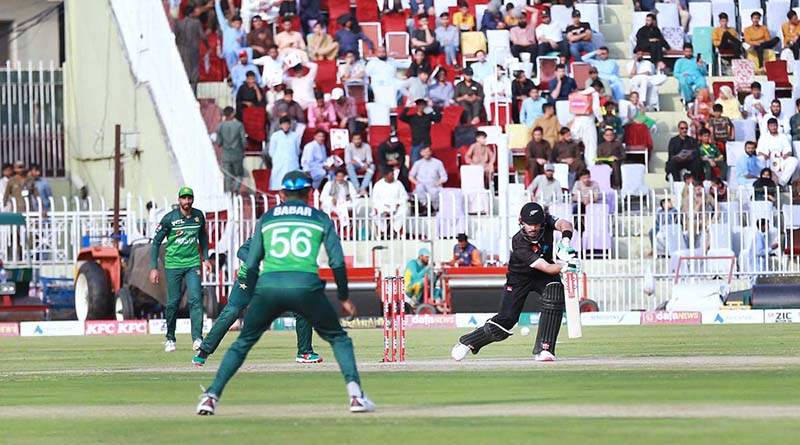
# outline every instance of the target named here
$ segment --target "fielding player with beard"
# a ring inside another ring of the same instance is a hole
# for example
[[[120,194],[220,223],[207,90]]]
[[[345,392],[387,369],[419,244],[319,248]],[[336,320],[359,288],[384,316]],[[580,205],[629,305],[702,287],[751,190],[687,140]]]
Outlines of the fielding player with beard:
[[[541,310],[536,341],[533,352],[536,361],[553,361],[555,357],[555,347],[564,309],[564,288],[560,276],[563,271],[580,272],[580,262],[574,249],[569,246],[572,235],[573,226],[569,221],[546,215],[540,204],[531,202],[522,207],[519,218],[520,230],[512,238],[512,248],[499,313],[472,332],[461,337],[450,353],[457,362],[464,359],[468,353],[477,354],[481,348],[491,343],[504,340],[513,334],[511,330],[518,321],[528,294],[533,291],[541,295]],[[564,265],[553,262],[553,231],[561,231],[562,239],[555,248],[555,255]]]

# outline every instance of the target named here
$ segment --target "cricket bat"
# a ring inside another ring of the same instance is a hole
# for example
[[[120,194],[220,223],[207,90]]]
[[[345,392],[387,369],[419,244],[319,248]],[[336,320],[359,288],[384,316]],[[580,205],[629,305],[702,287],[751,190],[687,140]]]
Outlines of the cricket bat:
[[[578,277],[576,272],[566,272],[563,277],[565,292],[565,305],[568,328],[568,338],[578,338],[582,337],[582,330],[580,314],[580,305],[578,293]]]

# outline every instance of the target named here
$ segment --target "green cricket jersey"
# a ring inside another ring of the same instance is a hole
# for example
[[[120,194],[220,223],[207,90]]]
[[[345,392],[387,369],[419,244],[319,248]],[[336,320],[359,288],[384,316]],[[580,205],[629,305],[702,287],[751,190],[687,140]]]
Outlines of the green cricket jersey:
[[[263,284],[268,286],[295,287],[315,286],[320,283],[317,259],[321,247],[324,243],[328,256],[329,266],[333,269],[339,289],[339,299],[347,299],[347,280],[342,247],[334,226],[328,215],[310,206],[300,200],[288,200],[287,202],[271,209],[260,218],[256,226],[247,262],[247,268],[251,271],[261,268],[260,275],[272,275]]]
[[[237,252],[237,258],[243,261],[238,270],[238,274],[237,275],[240,280],[245,281],[247,276],[247,270],[246,263],[249,253],[252,237],[250,237],[241,245]]]
[[[151,249],[151,269],[157,268],[158,255],[161,243],[166,237],[165,269],[171,269],[189,268],[199,266],[201,262],[200,249],[202,253],[202,259],[208,259],[208,235],[206,229],[206,223],[204,215],[201,211],[193,208],[190,216],[185,217],[178,208],[164,216],[156,230]]]

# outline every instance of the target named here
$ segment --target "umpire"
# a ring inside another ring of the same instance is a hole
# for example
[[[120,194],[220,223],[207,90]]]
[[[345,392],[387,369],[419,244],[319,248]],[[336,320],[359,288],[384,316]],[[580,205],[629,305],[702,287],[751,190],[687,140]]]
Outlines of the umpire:
[[[472,332],[461,337],[450,353],[454,360],[461,361],[470,351],[476,355],[481,348],[493,342],[501,341],[513,334],[511,330],[518,321],[528,294],[534,291],[541,296],[541,310],[536,341],[533,352],[535,361],[554,361],[555,345],[561,323],[564,306],[564,288],[560,278],[561,271],[579,271],[580,263],[573,248],[569,247],[573,226],[569,221],[547,215],[539,203],[528,202],[522,207],[519,218],[520,230],[512,238],[512,248],[499,313]],[[563,237],[556,247],[556,258],[565,262],[563,266],[553,261],[553,231],[560,231]]]

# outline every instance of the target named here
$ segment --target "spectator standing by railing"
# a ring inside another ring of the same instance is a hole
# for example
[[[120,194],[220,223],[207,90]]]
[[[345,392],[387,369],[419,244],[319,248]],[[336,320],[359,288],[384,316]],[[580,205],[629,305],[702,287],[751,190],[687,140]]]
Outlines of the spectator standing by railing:
[[[14,174],[14,169],[12,164],[8,163],[2,163],[2,175],[0,178],[0,190],[4,193],[9,182],[11,178]],[[3,211],[9,211],[8,205],[4,202],[2,206]]]
[[[467,267],[471,266],[476,267],[482,266],[481,255],[480,250],[468,241],[468,236],[464,233],[459,233],[456,238],[457,242],[453,249],[453,259],[449,262],[444,263],[453,266]]]
[[[215,10],[217,18],[223,37],[223,56],[227,63],[229,70],[235,64],[240,50],[246,49],[246,35],[242,29],[242,18],[238,15],[233,15],[229,22],[223,13],[220,0],[215,0]]]
[[[221,161],[224,178],[224,192],[237,194],[240,189],[244,171],[243,161],[244,157],[244,151],[248,144],[244,128],[241,122],[234,118],[235,113],[232,107],[226,107],[223,111],[224,120],[219,125],[216,130],[216,142],[221,148]]]
[[[34,183],[33,179],[28,176],[24,162],[19,160],[14,163],[14,176],[10,178],[6,186],[3,199],[4,206],[10,206],[18,212],[24,212],[30,209],[34,209],[33,203],[39,196],[38,191]]]
[[[184,8],[183,13],[184,17],[176,22],[174,27],[175,41],[193,92],[197,95],[197,86],[200,70],[200,41],[205,45],[206,51],[210,51],[210,46],[202,25],[196,14],[193,6],[189,5]]]
[[[280,190],[283,177],[289,172],[299,169],[299,165],[301,136],[291,129],[292,121],[288,116],[282,116],[279,121],[279,130],[273,133],[270,138],[268,153],[271,159],[272,165],[269,190]]]
[[[34,163],[30,165],[29,175],[34,184],[38,194],[39,199],[42,203],[42,208],[40,209],[34,205],[34,210],[42,210],[44,217],[51,209],[51,200],[53,196],[52,189],[48,180],[42,176],[42,170],[39,164]],[[38,201],[31,201],[36,205]]]

